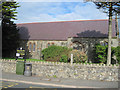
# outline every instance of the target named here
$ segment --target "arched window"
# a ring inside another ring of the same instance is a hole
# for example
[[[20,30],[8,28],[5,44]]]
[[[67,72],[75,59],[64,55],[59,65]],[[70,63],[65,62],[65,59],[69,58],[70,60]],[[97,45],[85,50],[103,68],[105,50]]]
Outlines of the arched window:
[[[32,43],[30,41],[29,46],[29,50],[31,53],[32,49]]]
[[[33,51],[35,51],[36,45],[34,42],[33,47]]]
[[[64,43],[62,41],[61,45],[64,46]]]

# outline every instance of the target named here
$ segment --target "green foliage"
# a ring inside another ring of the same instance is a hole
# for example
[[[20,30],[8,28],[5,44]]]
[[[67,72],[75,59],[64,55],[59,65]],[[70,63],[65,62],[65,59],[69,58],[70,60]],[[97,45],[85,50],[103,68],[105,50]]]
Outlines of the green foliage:
[[[107,58],[108,61],[107,61],[107,64],[111,64],[109,60],[111,60],[111,58],[112,56],[111,55],[112,52],[111,51],[112,48],[110,47],[111,46],[111,37],[112,37],[112,32],[111,31],[112,31],[112,16],[116,15],[117,13],[120,13],[120,1],[117,2],[94,2],[95,3],[98,9],[103,9],[103,12],[108,14],[109,17],[108,31],[109,33],[108,33],[108,42],[109,44],[108,44],[109,46],[108,46],[108,55],[109,57]],[[103,56],[103,58],[102,57],[99,57],[102,60],[102,63],[105,62],[105,57]],[[105,55],[105,54],[104,54]]]
[[[57,76],[55,75],[52,76],[55,78],[57,78]]]
[[[67,63],[68,61],[68,56],[64,55],[62,55],[60,59],[60,63],[61,62]]]
[[[115,55],[118,62],[120,65],[120,46],[119,46],[115,48]]]
[[[2,2],[2,4],[1,3],[0,5],[2,5],[2,11],[1,10],[2,14],[2,19],[9,21],[8,22],[12,19],[16,20],[15,16],[16,17],[17,16],[16,13],[17,15],[16,9],[21,6],[17,5],[19,4],[15,2]],[[6,22],[5,21],[5,23],[6,23]]]
[[[88,57],[87,56],[85,53],[78,50],[73,50],[69,53],[74,55],[73,56],[74,63],[85,63],[86,62]],[[69,56],[70,58],[70,55]]]
[[[103,9],[104,14],[105,13],[109,13],[109,12],[113,14],[110,15],[115,15],[116,13],[120,13],[120,9],[119,11],[120,5],[120,1],[118,2],[94,2],[97,7],[97,9]],[[113,7],[110,9],[111,5]],[[112,3],[113,4],[111,4],[111,3]],[[109,15],[110,14],[108,14],[108,15]]]
[[[70,50],[71,49],[66,48],[68,47],[57,46],[53,45],[51,46],[50,46],[47,48],[43,50],[42,49],[42,53],[45,61],[46,60],[59,61],[63,54],[64,55],[68,56],[68,54]]]
[[[95,59],[99,61],[97,62],[104,63],[105,63],[107,59],[107,46],[103,46],[99,44],[98,43],[95,47],[95,55],[96,55]]]
[[[16,13],[16,8],[20,6],[16,5],[19,3],[13,2],[2,2],[2,4],[1,3],[0,5],[2,5],[2,53],[2,57],[9,57],[13,52],[16,53],[13,51],[16,51],[16,48],[19,47],[19,39],[20,39],[18,31],[19,31],[17,28],[16,24],[11,20],[16,20],[16,15],[17,11]]]
[[[102,63],[106,63],[107,61],[107,54],[108,46],[107,45],[105,46],[99,45],[101,44],[96,44],[95,47],[95,60],[98,62]],[[111,58],[112,62],[114,59],[112,58],[114,55],[115,51],[115,47],[111,47]]]

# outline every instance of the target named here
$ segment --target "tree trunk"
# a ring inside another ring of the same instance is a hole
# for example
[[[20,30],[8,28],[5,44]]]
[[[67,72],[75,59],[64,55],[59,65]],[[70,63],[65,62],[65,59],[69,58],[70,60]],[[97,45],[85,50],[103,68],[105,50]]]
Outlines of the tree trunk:
[[[118,15],[116,12],[115,22],[115,26],[117,39],[118,45],[116,46],[119,46],[119,33],[118,20],[117,14]]]
[[[107,61],[107,65],[110,65],[111,63],[111,45],[112,33],[112,2],[110,2],[109,13],[109,20],[108,33],[108,50]]]

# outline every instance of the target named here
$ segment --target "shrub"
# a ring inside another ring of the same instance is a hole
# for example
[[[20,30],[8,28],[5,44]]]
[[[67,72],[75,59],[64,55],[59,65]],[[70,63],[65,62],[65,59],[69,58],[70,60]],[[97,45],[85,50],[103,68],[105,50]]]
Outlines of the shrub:
[[[120,64],[120,46],[119,46],[115,48],[115,55],[118,63]]]
[[[68,61],[68,56],[64,55],[62,55],[60,59],[60,63],[61,62],[67,63]]]
[[[87,60],[87,56],[84,52],[77,50],[72,50],[69,55],[69,58],[71,58],[70,55],[73,54],[73,57],[74,63],[85,63]]]
[[[95,47],[95,60],[98,62],[102,63],[106,63],[107,61],[107,56],[108,46],[107,45],[105,46],[99,45],[101,44],[96,44]],[[112,58],[115,52],[115,47],[111,47],[111,59],[113,62],[114,58]]]
[[[58,61],[59,61],[63,54],[64,55],[68,56],[68,54],[71,49],[66,48],[68,47],[57,46],[54,45],[50,46],[47,48],[43,50],[42,51],[43,56],[44,60]]]
[[[97,61],[98,62],[102,63],[106,63],[107,59],[107,46],[103,46],[99,44],[98,43],[95,47],[95,58]]]

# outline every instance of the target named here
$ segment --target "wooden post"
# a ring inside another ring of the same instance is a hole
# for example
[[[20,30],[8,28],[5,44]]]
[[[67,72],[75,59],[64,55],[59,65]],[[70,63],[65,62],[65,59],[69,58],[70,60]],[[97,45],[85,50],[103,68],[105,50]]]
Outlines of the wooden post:
[[[71,54],[71,64],[73,64],[73,54]]]

